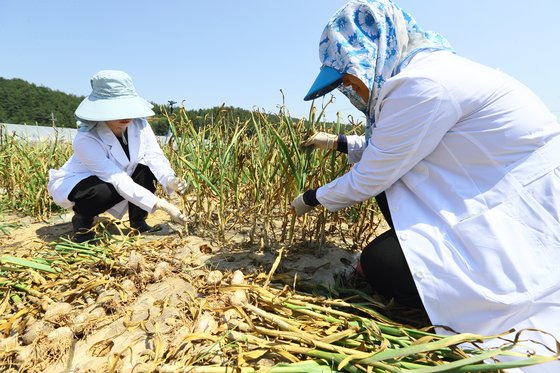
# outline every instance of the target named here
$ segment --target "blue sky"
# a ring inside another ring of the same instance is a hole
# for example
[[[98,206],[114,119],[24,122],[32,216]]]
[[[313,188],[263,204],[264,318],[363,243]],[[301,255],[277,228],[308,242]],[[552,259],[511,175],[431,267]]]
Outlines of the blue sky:
[[[281,89],[284,93],[287,107],[293,116],[306,116],[311,105],[302,99],[319,70],[318,43],[323,28],[334,12],[344,4],[346,0],[218,0],[214,1],[166,0],[155,1],[135,0],[101,0],[89,1],[67,0],[0,0],[0,76],[6,78],[20,78],[36,84],[78,95],[86,95],[90,93],[89,77],[101,69],[117,69],[127,71],[133,78],[139,94],[151,101],[162,103],[172,100],[183,103],[187,109],[212,107],[223,103],[248,109],[260,108],[273,113],[282,102]],[[423,29],[437,31],[447,37],[459,54],[513,75],[533,90],[556,115],[560,117],[560,33],[557,16],[560,12],[560,0],[535,0],[531,2],[504,0],[447,1],[443,0],[395,0],[397,4],[411,13]],[[360,116],[342,95],[336,94],[337,100],[327,111],[330,120],[337,114]]]

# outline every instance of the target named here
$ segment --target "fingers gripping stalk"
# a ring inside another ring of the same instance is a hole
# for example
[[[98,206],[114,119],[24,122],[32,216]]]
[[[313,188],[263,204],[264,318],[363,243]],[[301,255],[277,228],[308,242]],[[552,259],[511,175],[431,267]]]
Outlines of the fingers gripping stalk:
[[[184,194],[185,190],[186,192],[187,185],[185,181],[185,180],[175,177],[171,177],[167,183],[168,187],[175,192],[177,192],[180,194]]]
[[[314,206],[311,206],[305,203],[303,196],[303,193],[299,195],[291,202],[291,206],[293,207],[295,213],[298,217],[302,216],[312,210],[313,210]]]
[[[332,150],[336,149],[338,136],[336,135],[323,132],[318,132],[313,135],[301,143],[301,146],[306,147],[310,147],[328,150]]]
[[[165,200],[160,198],[157,201],[154,207],[155,210],[161,210],[166,212],[172,219],[174,221],[178,223],[185,224],[187,223],[187,219],[181,211],[181,210],[172,204]]]

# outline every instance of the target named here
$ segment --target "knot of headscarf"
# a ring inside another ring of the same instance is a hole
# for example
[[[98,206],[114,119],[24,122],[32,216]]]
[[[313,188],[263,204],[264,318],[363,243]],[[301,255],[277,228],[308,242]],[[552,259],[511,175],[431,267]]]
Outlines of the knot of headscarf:
[[[370,90],[370,97],[366,109],[369,123],[366,127],[366,135],[368,142],[371,128],[375,127],[375,109],[381,88],[385,82],[405,66],[416,53],[427,50],[452,50],[450,45],[445,38],[435,32],[423,31],[409,14],[398,7],[391,0],[355,0],[349,2],[333,16],[323,31],[320,43],[320,58],[323,65],[331,67],[342,73],[352,74],[361,80]],[[343,87],[341,91],[345,93]]]

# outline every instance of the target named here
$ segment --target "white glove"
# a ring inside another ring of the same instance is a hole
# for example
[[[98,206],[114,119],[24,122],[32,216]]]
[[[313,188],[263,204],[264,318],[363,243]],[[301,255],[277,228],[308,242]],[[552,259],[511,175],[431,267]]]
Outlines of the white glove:
[[[185,192],[187,185],[185,181],[185,180],[175,177],[171,177],[167,182],[167,187],[171,189],[171,190],[179,193],[182,194]]]
[[[184,224],[187,222],[187,218],[183,215],[179,208],[178,208],[164,199],[159,198],[156,202],[155,207],[154,205],[155,210],[162,210],[169,214],[173,221]]]
[[[331,134],[323,132],[318,132],[307,139],[300,144],[301,146],[305,147],[312,146],[313,148],[317,148],[329,150],[336,150],[337,146],[338,135]]]
[[[305,203],[303,199],[303,193],[299,195],[291,202],[291,204],[297,217],[298,216],[299,217],[307,213],[312,210],[313,210],[314,206],[310,206]]]

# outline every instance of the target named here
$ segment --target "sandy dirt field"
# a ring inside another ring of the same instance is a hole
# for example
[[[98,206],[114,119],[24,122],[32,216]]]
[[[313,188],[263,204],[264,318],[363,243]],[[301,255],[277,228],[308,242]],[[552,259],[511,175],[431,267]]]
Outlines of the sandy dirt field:
[[[0,343],[5,356],[1,366],[5,371],[86,372],[115,370],[120,372],[177,371],[177,362],[188,363],[187,355],[199,356],[197,364],[219,366],[228,364],[224,356],[203,350],[214,348],[190,340],[188,335],[199,332],[197,324],[205,317],[209,318],[205,331],[211,334],[226,330],[229,321],[222,318],[227,308],[223,301],[208,296],[210,286],[217,287],[230,284],[234,271],[240,270],[248,282],[271,271],[280,251],[248,244],[246,234],[238,233],[225,242],[219,243],[210,238],[186,233],[182,228],[169,223],[164,212],[148,216],[149,225],[161,224],[162,231],[137,237],[134,245],[122,248],[116,269],[92,267],[92,276],[101,279],[95,284],[91,277],[83,280],[93,284],[78,292],[72,292],[71,284],[63,288],[71,296],[58,295],[25,316],[13,327],[19,332],[3,338]],[[323,247],[294,246],[282,249],[282,258],[274,269],[274,282],[288,285],[293,289],[312,293],[332,287],[336,282],[353,276],[353,264],[357,262],[359,253],[349,251],[334,244],[327,244]],[[0,255],[29,257],[49,243],[71,234],[70,213],[53,217],[49,222],[36,222],[29,218],[17,219],[19,226],[10,230],[9,235],[0,235]],[[287,360],[278,356],[256,358],[249,366],[264,367]],[[129,232],[123,223],[109,229],[116,235]],[[173,347],[182,349],[174,352],[182,358],[170,358]],[[5,216],[4,221],[15,221],[15,217]],[[110,217],[102,216],[99,221],[108,222]],[[166,363],[162,364],[162,356],[166,356]]]

